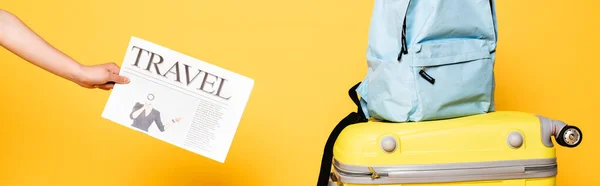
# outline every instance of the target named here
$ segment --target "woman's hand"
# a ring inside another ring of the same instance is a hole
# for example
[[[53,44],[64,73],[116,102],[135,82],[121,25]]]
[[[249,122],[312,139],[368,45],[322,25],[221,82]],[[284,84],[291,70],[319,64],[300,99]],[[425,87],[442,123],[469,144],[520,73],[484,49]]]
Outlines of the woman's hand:
[[[181,117],[178,118],[172,119],[172,121],[170,122],[174,123],[172,124],[180,122],[180,121],[184,119]]]
[[[153,105],[152,102],[147,101],[147,102],[144,103],[143,108],[146,109],[150,110],[153,109]]]
[[[184,119],[181,117],[173,119],[165,126],[165,130],[167,130],[173,126],[175,124],[181,121],[182,120]]]
[[[120,84],[127,84],[130,80],[126,77],[118,75],[120,68],[116,64],[112,63],[108,63],[104,64],[88,66],[81,65],[73,80],[72,81],[81,86],[87,88],[99,88],[105,90],[109,90],[113,88],[115,83]]]
[[[124,84],[130,81],[126,78],[118,75],[119,71],[119,67],[113,63],[104,64],[89,66],[81,64],[56,48],[47,42],[30,28],[16,16],[9,12],[0,9],[0,45],[23,59],[41,68],[58,76],[69,80],[83,87],[90,88],[100,88],[106,90],[112,89],[115,83]]]

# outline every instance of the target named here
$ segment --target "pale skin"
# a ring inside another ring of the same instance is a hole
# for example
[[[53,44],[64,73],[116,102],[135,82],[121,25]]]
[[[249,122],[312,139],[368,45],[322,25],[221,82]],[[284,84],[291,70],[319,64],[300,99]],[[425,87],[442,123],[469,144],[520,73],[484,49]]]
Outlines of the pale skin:
[[[78,62],[54,47],[47,42],[31,29],[16,16],[7,11],[0,9],[0,45],[28,62],[53,74],[73,82],[82,87],[89,88],[99,88],[104,90],[108,90],[112,89],[115,83],[120,84],[127,84],[130,80],[126,77],[118,75],[120,69],[115,63],[109,63],[94,65],[84,65]]]

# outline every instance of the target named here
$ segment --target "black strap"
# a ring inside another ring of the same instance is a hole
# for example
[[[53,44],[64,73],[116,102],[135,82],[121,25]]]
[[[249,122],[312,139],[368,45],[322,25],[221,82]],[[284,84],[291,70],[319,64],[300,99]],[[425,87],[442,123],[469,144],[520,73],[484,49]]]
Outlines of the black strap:
[[[361,121],[363,122],[367,120],[368,119],[364,118],[365,116],[365,115],[361,106],[360,101],[357,94],[356,90],[361,83],[362,82],[358,82],[357,84],[352,87],[351,88],[348,92],[349,95],[353,102],[356,104],[357,108],[357,112],[361,118],[360,122]]]
[[[368,120],[363,113],[356,91],[356,88],[360,85],[360,81],[359,83],[355,85],[349,90],[349,94],[351,98],[358,108],[357,112],[353,112],[348,115],[337,124],[329,136],[327,141],[325,145],[318,179],[317,186],[326,186],[329,184],[329,180],[333,158],[333,147],[337,138],[344,128],[350,125],[357,123],[364,122],[368,121]]]

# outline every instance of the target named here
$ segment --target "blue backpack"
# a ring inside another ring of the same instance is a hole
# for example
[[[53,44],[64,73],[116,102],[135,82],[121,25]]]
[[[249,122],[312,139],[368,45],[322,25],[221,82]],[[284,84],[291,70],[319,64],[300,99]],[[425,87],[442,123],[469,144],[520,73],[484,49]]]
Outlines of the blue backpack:
[[[495,82],[493,73],[497,38],[497,23],[495,11],[495,0],[375,0],[369,31],[367,58],[368,66],[368,73],[355,90],[361,96],[359,108],[364,117],[394,122],[402,122],[444,119],[491,112],[495,110],[494,101]]]
[[[493,73],[497,38],[497,25],[494,0],[375,0],[369,31],[369,39],[367,55],[368,71],[364,79],[349,90],[349,96],[358,108],[357,112],[352,112],[338,123],[329,136],[325,144],[317,186],[327,186],[332,182],[331,171],[334,144],[339,134],[348,126],[356,123],[367,122],[370,118],[393,122],[403,122],[446,119],[490,112],[494,111],[494,92],[495,82]]]

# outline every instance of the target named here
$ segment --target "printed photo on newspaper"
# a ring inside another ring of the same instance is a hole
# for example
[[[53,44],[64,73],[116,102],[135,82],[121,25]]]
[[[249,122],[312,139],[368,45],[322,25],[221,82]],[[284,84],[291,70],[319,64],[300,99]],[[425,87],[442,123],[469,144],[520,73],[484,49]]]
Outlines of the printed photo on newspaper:
[[[105,106],[102,117],[114,122],[176,146],[219,162],[224,163],[231,144],[254,85],[254,80],[241,75],[137,37],[131,37],[121,68],[120,74],[130,78],[130,84],[115,85]]]

